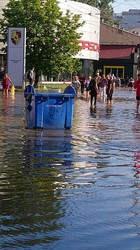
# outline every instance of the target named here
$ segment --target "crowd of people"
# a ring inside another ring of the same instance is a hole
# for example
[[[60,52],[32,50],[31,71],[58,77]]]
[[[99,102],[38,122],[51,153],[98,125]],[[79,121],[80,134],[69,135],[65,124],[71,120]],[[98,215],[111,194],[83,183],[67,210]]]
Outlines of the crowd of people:
[[[120,78],[116,78],[113,74],[109,73],[109,74],[105,76],[106,75],[99,76],[101,75],[97,72],[94,77],[88,76],[87,80],[83,73],[79,78],[77,74],[73,76],[72,85],[74,88],[77,94],[80,90],[82,96],[86,90],[86,94],[85,97],[87,101],[90,100],[90,108],[96,107],[97,101],[97,96],[104,97],[106,100],[107,104],[112,104],[113,94],[116,86],[119,87],[121,86]],[[131,77],[126,77],[124,83],[125,83],[125,87],[130,87],[133,91],[133,87],[136,90],[137,109],[140,105],[140,73],[139,75],[138,73],[136,81]],[[8,96],[8,91],[10,87],[10,84],[13,85],[13,83],[9,76],[8,77],[7,71],[6,73],[2,67],[0,70],[0,79],[2,83],[3,92],[5,96]],[[33,88],[34,80],[34,66],[28,73],[29,84],[26,88],[24,93],[26,95],[25,93],[30,92],[32,95],[34,92],[34,86]]]
[[[75,74],[72,81],[72,85],[75,89],[76,93],[80,92],[82,96],[83,95],[85,90],[86,92],[86,93],[85,97],[87,101],[90,100],[90,108],[96,107],[97,101],[97,96],[104,97],[104,99],[106,99],[107,104],[112,104],[113,94],[116,86],[117,87],[121,87],[122,85],[121,80],[119,77],[115,77],[115,75],[110,73],[105,76],[105,75],[100,76],[100,74],[96,73],[94,77],[88,76],[87,80],[82,72],[82,75],[79,77]],[[137,108],[138,108],[140,104],[140,74],[138,74],[138,76],[136,80],[134,80],[131,76],[129,79],[128,75],[124,80],[123,85],[126,87],[130,87],[132,91],[134,87],[135,90],[136,88],[136,92]]]

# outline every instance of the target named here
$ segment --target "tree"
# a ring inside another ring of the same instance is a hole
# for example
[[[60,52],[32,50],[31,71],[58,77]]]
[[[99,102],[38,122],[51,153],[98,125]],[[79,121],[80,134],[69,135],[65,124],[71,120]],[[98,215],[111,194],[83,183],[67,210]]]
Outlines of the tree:
[[[75,0],[77,1],[81,1],[79,2],[85,3],[97,8],[101,11],[101,20],[108,24],[113,25],[111,24],[115,24],[115,21],[113,19],[113,9],[111,5],[114,1],[115,0]]]
[[[97,1],[97,8],[99,8],[101,12],[101,20],[105,22],[105,23],[112,24],[110,25],[114,24],[113,15],[113,9],[111,5],[112,2],[113,4],[114,0],[100,0],[102,1]]]
[[[26,55],[27,69],[33,66],[37,69],[40,70],[49,77],[54,76],[61,72],[66,71],[70,72],[73,68],[76,62],[79,63],[79,59],[74,59],[74,57],[79,51],[81,49],[77,41],[79,38],[80,40],[82,34],[78,33],[77,30],[83,24],[80,20],[80,15],[72,15],[68,10],[65,15],[65,17],[59,7],[57,0],[10,0],[6,7],[3,11],[3,17],[0,21],[0,26],[1,34],[0,41],[6,44],[7,42],[7,31],[8,27],[26,27],[26,49],[27,53]]]

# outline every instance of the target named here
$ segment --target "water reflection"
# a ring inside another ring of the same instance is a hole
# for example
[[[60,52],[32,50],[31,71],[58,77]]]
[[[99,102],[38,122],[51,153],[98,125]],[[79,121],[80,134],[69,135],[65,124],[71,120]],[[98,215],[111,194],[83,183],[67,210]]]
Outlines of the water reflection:
[[[63,131],[58,135],[53,132],[55,131],[49,131],[49,134],[44,132],[34,131],[27,131],[21,138],[20,148],[15,150],[19,152],[14,152],[14,159],[8,159],[8,164],[3,168],[7,167],[7,172],[3,175],[2,180],[3,185],[2,192],[1,222],[2,229],[1,233],[4,237],[1,243],[3,247],[8,247],[12,250],[12,247],[24,247],[26,242],[27,247],[36,244],[49,242],[57,240],[61,237],[53,236],[53,231],[59,230],[64,226],[60,219],[65,216],[65,207],[66,209],[65,199],[61,193],[61,189],[65,183],[65,176],[62,172],[62,166],[65,165],[65,167],[70,165],[71,161],[66,159],[70,153],[72,145],[71,144],[71,135],[67,132]],[[65,164],[63,159],[65,156]],[[15,148],[16,144],[12,147]],[[5,172],[4,168],[2,172]],[[24,241],[21,240],[23,237]]]

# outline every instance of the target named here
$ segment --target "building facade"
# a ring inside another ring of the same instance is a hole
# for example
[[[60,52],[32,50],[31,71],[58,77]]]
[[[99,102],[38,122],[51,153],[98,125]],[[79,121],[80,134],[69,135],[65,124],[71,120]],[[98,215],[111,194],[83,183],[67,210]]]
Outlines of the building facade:
[[[78,32],[83,34],[82,35],[81,39],[77,42],[79,42],[81,46],[81,50],[79,52],[75,57],[81,59],[82,63],[82,70],[85,74],[87,76],[93,73],[94,61],[98,61],[99,60],[100,40],[100,11],[96,8],[84,3],[67,0],[59,0],[59,5],[65,16],[66,11],[69,10],[73,14],[77,14],[81,16],[81,22],[85,21],[84,22],[84,25],[79,28]]]
[[[140,35],[138,34],[133,33],[127,30],[125,30],[122,28],[120,28],[103,23],[101,23],[100,28],[100,44],[106,44],[114,45],[112,44],[125,45],[135,45],[140,43]]]
[[[125,30],[102,23],[101,22],[100,37],[100,46],[99,61],[95,61],[94,64],[94,68],[95,72],[98,71],[102,74],[114,73],[117,77],[119,77],[123,79],[127,76],[135,78],[140,68],[139,64],[140,52],[140,36],[138,35]]]
[[[140,31],[140,9],[131,9],[128,11],[124,11],[120,14],[114,14],[114,19],[118,21],[119,23],[120,28],[124,28],[126,30],[130,30],[135,32],[135,31],[139,29],[139,33]]]

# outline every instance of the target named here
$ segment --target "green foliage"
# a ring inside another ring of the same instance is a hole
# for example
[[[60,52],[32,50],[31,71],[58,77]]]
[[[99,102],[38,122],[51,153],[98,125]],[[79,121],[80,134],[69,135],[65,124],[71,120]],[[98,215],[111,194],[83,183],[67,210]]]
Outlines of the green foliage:
[[[0,41],[6,44],[7,42],[7,31],[8,27],[26,27],[26,56],[27,68],[33,67],[34,65],[36,69],[40,70],[49,77],[55,76],[59,73],[66,71],[72,73],[74,69],[75,61],[78,65],[79,60],[72,58],[79,52],[80,48],[77,41],[82,36],[76,30],[84,23],[81,23],[79,15],[72,15],[68,10],[65,17],[59,7],[57,0],[10,0],[6,7],[3,11],[3,18],[0,22],[0,26],[1,34]]]
[[[114,0],[101,0],[103,1],[98,1],[98,3],[97,7],[100,9],[101,13],[101,19],[102,21],[111,25],[114,24],[113,15],[113,9],[111,5],[112,2],[113,4]]]

